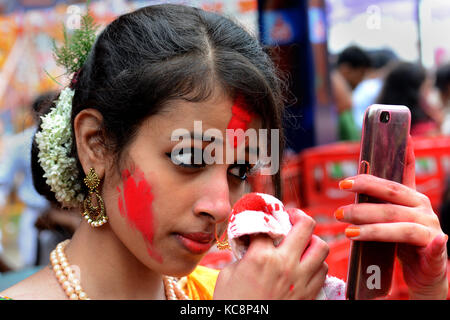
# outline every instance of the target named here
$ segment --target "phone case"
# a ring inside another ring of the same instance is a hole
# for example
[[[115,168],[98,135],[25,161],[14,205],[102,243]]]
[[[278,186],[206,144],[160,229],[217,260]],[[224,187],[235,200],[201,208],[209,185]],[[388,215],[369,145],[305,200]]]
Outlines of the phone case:
[[[410,129],[411,114],[408,108],[404,106],[382,105],[372,105],[365,111],[362,133],[359,166],[359,174],[366,173],[397,182],[402,183],[405,164],[406,150]],[[347,278],[346,298],[352,300],[373,299],[385,296],[390,293],[394,265],[396,254],[396,243],[361,241],[351,241],[350,255]],[[357,193],[355,203],[382,203],[381,200]]]

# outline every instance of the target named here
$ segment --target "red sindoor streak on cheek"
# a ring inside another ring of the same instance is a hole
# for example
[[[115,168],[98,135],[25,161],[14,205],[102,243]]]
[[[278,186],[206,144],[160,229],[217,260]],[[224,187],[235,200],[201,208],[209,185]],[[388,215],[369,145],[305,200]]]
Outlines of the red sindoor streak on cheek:
[[[235,130],[241,129],[245,132],[248,128],[248,124],[252,121],[252,114],[245,108],[245,104],[243,98],[239,96],[236,100],[235,104],[232,107],[232,116],[230,121],[228,124],[227,128],[234,131],[228,131],[228,140],[231,146],[235,148],[241,144],[244,138],[244,133]]]
[[[153,241],[155,224],[152,209],[152,203],[154,198],[149,183],[145,180],[144,173],[137,169],[132,175],[127,169],[122,172],[123,188],[123,193],[118,187],[117,189],[119,193],[118,202],[118,207],[121,215],[127,218],[130,226],[137,229],[142,234],[147,245],[148,252],[151,257],[160,263],[162,263],[162,257],[153,250]]]

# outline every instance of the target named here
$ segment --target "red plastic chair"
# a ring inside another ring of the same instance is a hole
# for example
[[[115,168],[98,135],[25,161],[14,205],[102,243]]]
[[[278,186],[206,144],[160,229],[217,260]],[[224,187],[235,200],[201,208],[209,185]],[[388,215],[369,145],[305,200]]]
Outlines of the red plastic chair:
[[[354,201],[354,195],[348,192],[344,192],[338,188],[338,182],[342,179],[346,177],[357,173],[359,150],[359,143],[347,143],[341,142],[307,149],[299,154],[299,160],[301,168],[300,178],[301,190],[300,198],[302,199],[303,207],[316,211],[315,207],[333,207],[332,214],[337,207]]]
[[[328,274],[336,277],[346,281],[347,279],[348,260],[349,256],[350,246],[351,241],[346,238],[341,238],[335,240],[328,243],[330,249],[329,254],[325,261],[328,265]]]
[[[338,182],[348,176],[357,174],[357,165],[359,154],[359,143],[351,142],[340,142],[332,144],[306,149],[299,154],[300,171],[299,176],[301,205],[300,208],[315,219],[317,223],[315,230],[315,234],[330,242],[342,236],[345,229],[348,225],[340,222],[335,219],[334,214],[335,210],[340,206],[354,202],[355,196],[354,194],[340,190],[338,187]]]
[[[419,192],[423,193],[429,197],[435,212],[439,214],[439,211],[445,186],[445,182],[446,176],[450,175],[450,137],[446,136],[439,136],[441,137],[425,138],[414,138],[414,149],[416,160],[416,188]]]

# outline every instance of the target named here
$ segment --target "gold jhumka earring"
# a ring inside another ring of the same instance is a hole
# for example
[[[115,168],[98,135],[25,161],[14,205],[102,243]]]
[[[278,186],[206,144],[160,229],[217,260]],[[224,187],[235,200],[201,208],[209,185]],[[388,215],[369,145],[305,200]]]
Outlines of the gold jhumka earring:
[[[93,227],[100,227],[108,221],[108,217],[106,216],[103,199],[101,197],[98,190],[98,187],[100,183],[100,180],[94,169],[95,168],[90,168],[89,172],[84,179],[85,184],[89,190],[89,193],[86,198],[83,202],[83,215],[87,222]],[[93,198],[95,198],[96,205],[93,204]]]

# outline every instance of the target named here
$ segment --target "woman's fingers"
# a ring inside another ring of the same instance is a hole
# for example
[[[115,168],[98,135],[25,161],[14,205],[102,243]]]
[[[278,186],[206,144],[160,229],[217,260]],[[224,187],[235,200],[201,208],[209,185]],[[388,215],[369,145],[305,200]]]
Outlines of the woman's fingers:
[[[311,217],[302,211],[296,208],[291,208],[287,210],[291,221],[293,225],[291,229],[287,235],[276,249],[282,258],[285,266],[297,266],[298,272],[304,275],[309,275],[308,278],[317,273],[317,270],[321,268],[329,252],[329,248],[326,242],[319,237],[313,234],[314,228],[316,223]],[[263,246],[269,245],[263,237],[257,246],[251,245],[252,249],[261,250]],[[252,238],[251,243],[254,243]]]
[[[294,225],[303,218],[308,218],[312,219],[311,217],[301,210],[297,208],[287,208],[286,210],[289,216],[290,221],[292,225]]]
[[[314,228],[316,223],[311,217],[302,211],[296,208],[291,208],[287,210],[293,227],[280,246],[280,250],[284,250],[286,255],[294,257],[295,261],[300,261],[300,264],[303,271],[307,273],[314,274],[321,267],[329,253],[329,245],[319,237],[313,234]],[[294,251],[297,254],[293,255]]]
[[[346,229],[346,236],[355,240],[370,241],[393,242],[404,243],[417,246],[427,246],[430,242],[440,231],[439,219],[433,211],[428,197],[404,185],[369,175],[359,175],[340,182],[341,188],[370,196],[389,203],[358,203],[339,208],[335,213],[336,219],[353,224]],[[413,155],[410,151],[409,162]]]
[[[303,269],[307,272],[315,272],[322,264],[325,260],[329,253],[329,248],[328,244],[317,236],[316,235],[312,235],[309,245],[306,249],[301,258],[300,262]]]
[[[299,261],[310,241],[316,224],[314,220],[309,216],[300,210],[292,208],[288,210],[290,220],[293,225],[291,229],[287,235],[279,246],[279,250],[283,252],[287,256],[292,256],[295,261]]]
[[[278,298],[285,299],[314,299],[324,282],[327,270],[324,266],[324,261],[328,253],[328,245],[318,237],[313,235],[315,223],[313,219],[299,210],[291,210],[290,217],[293,224],[292,228],[279,246],[275,247],[271,238],[260,234],[251,236],[249,248],[243,258],[235,264],[234,269],[226,268],[225,273],[221,277],[215,293],[216,298],[223,297],[228,289],[221,285],[233,278],[240,279],[236,284],[232,284],[241,296],[248,298],[246,289],[241,287],[247,283],[256,291],[250,296],[264,297],[268,299]],[[233,273],[233,277],[228,277],[226,272]]]
[[[250,244],[244,257],[250,255],[254,253],[257,255],[265,250],[270,250],[274,247],[273,240],[268,235],[260,234],[250,235]]]
[[[406,282],[408,283],[411,299],[446,299],[448,292],[447,267],[447,256],[446,243],[449,237],[442,232],[434,237],[426,247],[417,248],[419,250],[412,251],[410,246],[403,244],[399,244],[398,251],[398,256],[401,260],[403,265],[403,274]]]
[[[414,143],[411,136],[409,136],[406,152],[406,162],[404,171],[403,184],[413,189],[416,189],[415,178],[415,162],[414,147]]]
[[[414,208],[402,206],[401,205],[389,204],[360,203],[345,206],[338,208],[335,212],[336,219],[340,221],[359,225],[362,224],[399,222],[412,222],[439,227],[439,219],[434,213],[430,214],[430,211],[419,208]]]
[[[414,155],[411,139],[408,144],[403,184],[397,183],[370,175],[357,175],[340,182],[340,188],[373,198],[379,203],[357,203],[339,208],[335,213],[337,219],[351,224],[345,231],[346,236],[352,240],[399,243],[397,252],[403,266],[403,274],[409,289],[410,296],[414,299],[446,299],[448,288],[448,283],[446,277],[447,261],[446,244],[448,237],[442,233],[438,217],[433,211],[429,198],[415,190]]]
[[[312,299],[318,298],[317,297],[325,282],[328,271],[328,265],[324,262],[323,262],[320,267],[317,271],[311,278],[309,282],[307,283],[306,288],[307,290],[312,292],[311,297],[312,295]]]
[[[345,231],[346,236],[352,240],[371,241],[405,243],[417,246],[427,246],[434,235],[430,228],[420,224],[408,222],[397,222],[395,223],[381,223],[367,224],[358,226],[354,225],[347,227]]]
[[[448,235],[442,233],[437,235],[427,247],[424,253],[427,259],[430,270],[438,270],[442,265],[442,261],[447,261],[447,253],[446,246],[448,239]]]
[[[383,179],[372,175],[362,174],[344,180],[339,183],[340,189],[354,192],[370,196],[390,203],[412,207],[421,206],[431,207],[429,198],[413,189],[399,183]]]

